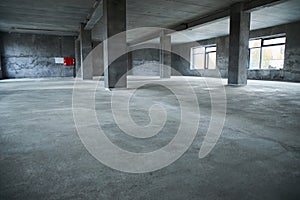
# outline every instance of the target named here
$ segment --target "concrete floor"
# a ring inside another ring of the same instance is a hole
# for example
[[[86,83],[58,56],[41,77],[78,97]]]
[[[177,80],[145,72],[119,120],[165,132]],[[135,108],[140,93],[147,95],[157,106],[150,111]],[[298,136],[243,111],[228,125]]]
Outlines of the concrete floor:
[[[250,81],[247,87],[226,87],[228,106],[225,126],[221,137],[212,152],[206,158],[199,160],[198,153],[208,126],[210,117],[210,100],[208,91],[200,78],[189,77],[197,94],[201,111],[201,121],[198,134],[189,150],[177,161],[164,169],[146,174],[129,174],[116,171],[100,163],[88,153],[77,134],[72,115],[72,97],[73,79],[9,80],[0,82],[0,199],[73,199],[119,199],[123,200],[146,199],[181,199],[263,199],[279,200],[300,199],[300,122],[300,84],[282,82]],[[97,93],[96,111],[101,125],[111,140],[122,148],[137,152],[152,151],[167,144],[175,134],[179,123],[178,103],[169,91],[154,84],[161,81],[156,78],[147,78],[148,85],[138,91],[131,106],[132,117],[139,124],[147,124],[149,120],[148,114],[139,106],[150,105],[154,101],[162,101],[170,115],[162,133],[150,139],[138,140],[125,135],[114,122],[109,107],[111,93],[100,88]],[[133,88],[136,83],[144,80],[140,77],[130,77],[128,86]],[[79,84],[83,91],[82,98],[93,81],[86,81]],[[182,87],[179,77],[167,81],[177,87]]]

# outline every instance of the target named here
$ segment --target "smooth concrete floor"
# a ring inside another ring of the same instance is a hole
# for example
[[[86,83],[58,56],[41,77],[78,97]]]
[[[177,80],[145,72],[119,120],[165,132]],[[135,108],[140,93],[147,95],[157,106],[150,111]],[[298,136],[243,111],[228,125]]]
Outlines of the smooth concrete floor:
[[[225,86],[227,98],[227,113],[225,125],[221,137],[212,152],[203,159],[198,159],[198,153],[210,120],[210,101],[209,90],[200,78],[188,77],[198,97],[201,113],[201,119],[198,134],[189,150],[179,159],[168,167],[154,172],[142,174],[132,174],[116,171],[102,164],[89,154],[77,134],[72,113],[72,92],[74,79],[64,79],[8,80],[0,81],[0,200],[17,199],[23,200],[50,199],[90,200],[101,199],[118,199],[122,200],[145,199],[177,200],[204,199],[242,199],[281,200],[300,199],[300,83],[257,81],[250,81],[247,87],[233,87]],[[137,152],[152,151],[167,144],[176,133],[180,119],[179,104],[169,90],[155,84],[162,80],[155,78],[129,77],[129,88],[134,88],[136,83],[142,81],[150,83],[137,91],[130,108],[131,115],[137,124],[144,125],[150,122],[146,108],[154,102],[160,101],[167,107],[168,119],[161,133],[150,139],[136,139],[123,134],[114,121],[109,108],[111,93],[100,86],[96,95],[96,110],[101,125],[110,139],[124,149]],[[81,82],[77,85],[82,88],[83,105],[85,93],[89,91],[89,86],[94,84],[95,80]],[[167,82],[185,91],[180,77],[173,77]]]

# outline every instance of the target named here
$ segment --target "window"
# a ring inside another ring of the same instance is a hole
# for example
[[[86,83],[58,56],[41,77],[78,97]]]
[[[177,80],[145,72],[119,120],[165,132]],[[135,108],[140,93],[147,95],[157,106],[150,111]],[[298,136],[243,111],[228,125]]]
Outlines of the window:
[[[215,45],[211,45],[213,46],[199,47],[195,47],[191,49],[191,64],[190,68],[193,70],[200,69],[216,69],[216,51],[217,49]]]
[[[249,69],[282,69],[284,64],[284,57],[286,37],[279,37],[275,38],[266,38],[250,40],[249,43],[249,52],[250,56],[249,65]]]

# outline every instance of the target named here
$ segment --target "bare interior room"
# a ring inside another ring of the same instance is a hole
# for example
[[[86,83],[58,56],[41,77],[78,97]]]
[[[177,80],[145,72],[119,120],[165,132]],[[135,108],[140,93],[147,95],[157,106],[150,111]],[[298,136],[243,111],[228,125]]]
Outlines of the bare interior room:
[[[300,0],[38,0],[0,0],[0,200],[7,200],[242,200],[300,200]]]

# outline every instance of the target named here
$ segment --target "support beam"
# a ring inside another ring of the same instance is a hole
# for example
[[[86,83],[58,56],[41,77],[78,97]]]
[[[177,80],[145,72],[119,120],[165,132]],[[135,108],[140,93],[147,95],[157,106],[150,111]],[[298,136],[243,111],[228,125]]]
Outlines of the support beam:
[[[261,9],[267,7],[273,6],[284,2],[288,0],[253,0],[251,1],[245,2],[244,6],[243,11],[249,12],[253,12],[253,11]]]
[[[80,43],[81,61],[81,76],[83,80],[92,80],[93,78],[93,67],[92,62],[88,62],[88,60],[85,61],[85,60],[90,52],[92,51],[92,44],[91,31],[89,30],[84,30],[85,24],[81,24],[80,35]]]
[[[160,36],[160,78],[164,79],[165,78],[170,78],[171,76],[171,36],[168,36],[164,34]]]
[[[231,6],[230,19],[230,33],[229,40],[230,38],[229,47],[229,56],[228,79],[228,85],[247,85],[247,72],[249,56],[248,50],[248,46],[250,30],[250,13],[244,12],[243,9],[243,4],[239,3]]]
[[[203,16],[194,19],[187,23],[182,24],[174,27],[169,28],[176,31],[180,31],[196,27],[206,25],[218,20],[221,20],[229,16],[230,14],[230,9],[228,8],[223,8],[225,9],[218,10]]]
[[[126,52],[127,48],[126,35],[125,33],[120,36],[115,40],[108,39],[115,35],[126,31],[126,0],[103,0],[104,12],[105,38],[108,40],[105,40],[103,45],[104,51],[104,66],[108,66],[104,71],[105,88],[109,89],[118,88],[127,88],[127,66],[128,58],[127,54],[122,56],[116,60],[112,60],[115,54]],[[107,64],[111,63],[109,66]]]
[[[86,22],[85,30],[89,30],[93,29],[93,28],[98,21],[102,18],[103,14],[103,2],[104,1],[100,0],[96,2],[93,9],[92,13],[89,17],[89,19],[87,23]]]

